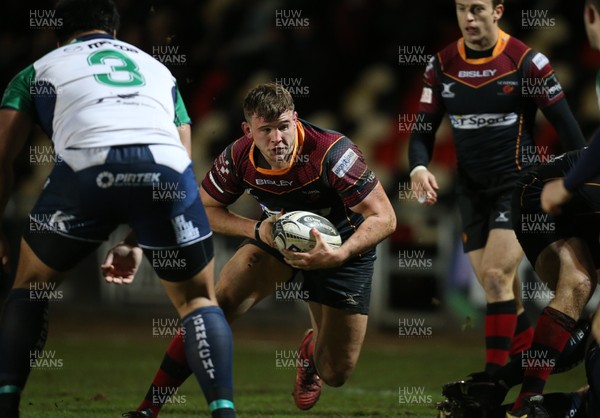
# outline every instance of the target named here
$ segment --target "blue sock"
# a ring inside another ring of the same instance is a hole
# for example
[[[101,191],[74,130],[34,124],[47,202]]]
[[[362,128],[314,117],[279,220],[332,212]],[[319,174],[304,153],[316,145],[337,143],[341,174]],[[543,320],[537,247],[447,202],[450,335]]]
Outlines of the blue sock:
[[[0,416],[5,417],[18,416],[18,405],[19,395],[23,388],[31,370],[30,363],[31,355],[43,348],[47,337],[48,327],[48,298],[37,299],[34,297],[30,298],[30,291],[26,289],[13,289],[8,293],[0,320],[0,395],[2,399],[0,403]],[[17,411],[15,416],[15,405]]]
[[[184,342],[187,360],[190,368],[194,373],[201,387],[210,409],[212,418],[235,418],[233,399],[233,380],[232,376],[233,350],[232,336],[230,328],[221,309],[215,306],[211,306],[198,309],[184,317],[182,323],[185,330]]]

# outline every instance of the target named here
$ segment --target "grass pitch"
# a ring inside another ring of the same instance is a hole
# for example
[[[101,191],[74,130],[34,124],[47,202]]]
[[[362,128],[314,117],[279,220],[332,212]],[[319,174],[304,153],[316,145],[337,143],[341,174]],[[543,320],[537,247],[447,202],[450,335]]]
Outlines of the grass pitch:
[[[370,332],[357,367],[349,382],[341,388],[324,387],[320,401],[311,411],[303,412],[295,408],[291,394],[295,372],[284,359],[296,350],[302,335],[302,328],[264,334],[247,330],[237,325],[234,329],[235,343],[235,404],[240,418],[359,417],[436,417],[435,402],[441,400],[440,389],[443,384],[480,369],[483,363],[483,351],[481,331],[423,338],[400,338],[392,332],[384,336]],[[81,329],[76,333],[60,332],[56,336],[51,333],[44,352],[55,358],[54,364],[62,367],[43,367],[32,371],[21,405],[22,418],[115,418],[138,405],[145,393],[168,343],[169,338],[153,338],[145,331],[120,330],[113,325],[103,329]],[[179,418],[196,416],[210,417],[195,379],[190,378],[163,409],[161,417]],[[584,383],[584,372],[580,367],[563,375],[551,377],[548,387],[549,391],[574,390]],[[514,399],[514,389],[508,399]]]

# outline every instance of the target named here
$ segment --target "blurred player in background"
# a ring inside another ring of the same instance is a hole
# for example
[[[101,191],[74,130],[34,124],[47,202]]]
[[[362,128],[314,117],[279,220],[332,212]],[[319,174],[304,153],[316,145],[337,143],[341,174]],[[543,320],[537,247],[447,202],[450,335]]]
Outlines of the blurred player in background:
[[[555,299],[548,304],[555,312],[555,321],[563,324],[560,328],[554,322],[539,323],[540,333],[546,333],[546,339],[539,342],[538,350],[546,350],[555,357],[565,344],[566,332],[578,318],[591,297],[598,282],[597,270],[600,266],[600,186],[600,129],[594,135],[587,149],[562,155],[555,164],[541,167],[521,181],[523,206],[533,213],[549,213],[547,221],[555,225],[556,234],[538,234],[534,237],[522,235],[527,245],[531,245],[532,256],[528,255],[540,277],[556,289]],[[592,328],[595,341],[590,351],[586,369],[590,390],[588,397],[590,412],[585,416],[594,417],[600,415],[600,351],[597,344],[600,339],[600,315],[596,312]],[[588,39],[593,49],[600,50],[600,0],[587,0],[584,9],[584,22]],[[525,379],[519,398],[542,394],[545,379],[526,369]],[[511,417],[534,416],[525,405],[522,409],[506,415]],[[596,87],[600,107],[600,77],[596,78]]]
[[[520,179],[513,197],[513,212],[516,218],[514,226],[517,236],[526,255],[539,277],[556,295],[543,311],[536,326],[535,338],[530,349],[523,354],[524,377],[520,393],[512,411],[506,417],[540,417],[542,395],[547,379],[576,326],[585,306],[593,294],[597,281],[596,269],[600,267],[600,247],[599,243],[600,225],[600,187],[600,176],[581,177],[582,170],[571,170],[582,155],[587,154],[589,150],[577,150],[558,157],[554,162],[542,165],[532,170]],[[569,173],[564,181],[569,190],[573,191],[572,198],[562,208],[561,213],[556,216],[545,214],[541,205],[541,195],[546,183],[562,177]],[[597,166],[597,152],[593,159],[587,159]],[[504,370],[500,370],[495,377],[503,378]]]
[[[129,223],[142,250],[130,241],[120,244],[105,267],[105,274],[113,281],[131,281],[143,252],[151,261],[156,257],[155,250],[176,249],[186,268],[155,268],[179,315],[188,337],[185,346],[188,363],[202,388],[214,418],[235,417],[232,382],[232,340],[230,328],[216,301],[213,282],[214,267],[211,231],[200,198],[190,159],[190,122],[173,77],[166,67],[136,47],[115,39],[119,16],[112,0],[62,0],[56,6],[56,16],[62,24],[57,30],[59,47],[20,72],[10,83],[3,96],[0,113],[0,209],[4,210],[11,190],[13,161],[25,143],[33,123],[37,122],[52,139],[58,159],[30,216],[30,223],[38,226],[24,231],[15,282],[6,300],[0,320],[0,417],[18,418],[19,400],[34,361],[44,347],[48,329],[48,297],[34,290],[53,289],[60,283],[60,276],[97,248],[120,223]],[[168,183],[176,185],[181,200],[153,200],[153,185]]]
[[[510,200],[516,180],[528,161],[536,161],[532,130],[537,107],[541,110],[557,131],[564,148],[568,150],[582,148],[585,144],[583,136],[567,104],[564,94],[548,59],[501,30],[498,25],[504,11],[503,0],[456,0],[456,12],[463,37],[436,54],[425,70],[424,83],[419,110],[421,117],[433,127],[429,132],[414,132],[410,139],[409,154],[412,188],[421,192],[426,206],[436,203],[438,186],[435,177],[427,168],[432,156],[436,131],[445,113],[450,117],[458,159],[458,201],[463,227],[463,247],[486,294],[487,307],[485,321],[486,353],[485,375],[491,375],[506,363],[508,357],[517,355],[530,346],[533,332],[522,307],[516,273],[523,254],[512,228]],[[530,85],[539,87],[533,91],[524,89]]]
[[[551,372],[556,370],[561,357],[570,349],[576,322],[594,291],[598,278],[597,270],[600,265],[600,219],[597,215],[600,211],[600,167],[597,162],[600,157],[600,131],[596,131],[589,148],[570,152],[557,158],[553,162],[536,167],[520,179],[514,193],[512,205],[515,218],[514,228],[525,253],[541,279],[555,292],[555,297],[544,311],[536,327],[534,342],[524,357],[525,368],[522,388],[516,402],[505,416],[537,418],[550,416],[587,417],[600,416],[600,351],[598,344],[600,333],[600,317],[597,313],[593,322],[594,339],[590,342],[586,357],[586,374],[590,389],[563,398],[562,407],[555,404],[556,395],[542,396],[546,380]],[[600,1],[587,0],[584,10],[584,24],[592,48],[600,50]],[[515,375],[508,365],[495,373],[495,378],[509,382]],[[466,385],[460,392],[465,393],[469,391],[481,402],[483,393],[490,390],[473,390],[476,385]],[[516,382],[511,382],[506,386],[511,386]]]
[[[394,211],[379,181],[367,166],[359,149],[343,134],[322,129],[298,118],[291,94],[281,85],[270,83],[257,86],[249,92],[243,103],[245,121],[241,124],[244,135],[226,148],[217,158],[202,182],[201,194],[212,229],[219,233],[247,238],[220,272],[216,287],[217,298],[229,321],[233,321],[276,290],[276,284],[292,280],[298,270],[303,270],[304,281],[303,290],[307,291],[313,327],[305,335],[300,348],[300,356],[293,394],[297,407],[303,410],[311,409],[320,397],[322,382],[335,387],[343,385],[355,367],[365,336],[376,244],[394,232],[396,223]],[[328,246],[314,228],[312,232],[317,242],[315,249],[305,253],[286,251],[282,254],[273,248],[271,232],[276,213],[305,210],[321,214],[330,220],[340,233],[344,244],[336,250]],[[152,395],[159,387],[178,387],[190,374],[182,349],[182,336],[176,336],[172,341],[145,399],[131,417],[157,416],[162,405],[153,403]],[[229,211],[227,207],[235,202],[245,192],[250,193],[260,204],[264,212],[262,220],[247,219]]]

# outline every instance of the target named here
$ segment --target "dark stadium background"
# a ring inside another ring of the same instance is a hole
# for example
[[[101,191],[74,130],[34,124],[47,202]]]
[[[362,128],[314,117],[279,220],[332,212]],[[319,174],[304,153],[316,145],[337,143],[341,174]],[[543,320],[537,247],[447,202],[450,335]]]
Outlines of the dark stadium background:
[[[247,89],[255,83],[279,79],[296,79],[305,93],[296,97],[299,116],[345,133],[359,145],[384,185],[397,211],[399,222],[397,232],[383,247],[385,264],[379,280],[384,283],[382,303],[386,312],[439,312],[460,310],[459,317],[471,309],[468,300],[470,273],[460,252],[455,211],[452,204],[454,154],[447,129],[440,132],[436,157],[432,165],[442,184],[442,199],[435,209],[424,211],[416,203],[398,199],[398,189],[408,181],[407,164],[407,133],[398,131],[398,117],[415,111],[420,93],[423,65],[400,65],[399,47],[419,47],[431,55],[459,36],[453,1],[404,1],[392,0],[294,1],[274,0],[148,1],[116,0],[121,16],[120,39],[135,44],[151,54],[175,51],[180,62],[167,65],[178,79],[181,92],[193,121],[196,172],[200,180],[217,152],[240,135],[241,112],[239,103]],[[557,1],[507,1],[501,27],[550,57],[565,90],[570,104],[588,138],[599,121],[593,81],[600,59],[589,47],[585,38],[581,12],[583,1],[563,2]],[[0,81],[3,86],[20,70],[56,46],[52,30],[30,26],[30,14],[36,10],[51,10],[54,2],[31,1],[27,2],[5,2],[2,7],[0,31]],[[30,164],[30,146],[51,144],[36,130],[19,159],[15,190],[3,223],[16,254],[19,233],[27,224],[26,217],[51,166]],[[65,287],[65,299],[58,309],[94,309],[110,301],[97,274],[97,259],[92,257],[70,275]],[[404,271],[397,266],[398,251],[423,249],[436,265],[429,271]],[[546,10],[555,23],[551,27],[525,28],[521,25],[522,10]],[[308,24],[302,27],[276,27],[276,10],[299,12]],[[536,138],[552,150],[556,143],[555,133],[541,117]],[[239,207],[245,213],[256,215],[256,205],[248,201]],[[2,288],[5,293],[12,279],[3,277]],[[221,248],[232,249],[236,241],[226,241]],[[143,304],[143,299],[133,297],[127,301]],[[383,316],[383,326],[395,326]],[[460,295],[459,303],[448,295]]]
[[[328,388],[310,416],[379,417],[403,416],[431,417],[442,384],[477,370],[483,363],[482,300],[469,265],[460,247],[457,213],[452,202],[454,154],[447,124],[439,129],[435,159],[431,166],[441,185],[440,202],[428,210],[401,195],[408,183],[407,156],[408,132],[400,132],[398,121],[415,114],[420,94],[423,65],[400,65],[400,48],[414,48],[431,55],[460,36],[452,0],[303,0],[172,0],[152,1],[116,0],[122,19],[118,37],[148,52],[180,62],[167,65],[176,77],[193,123],[195,172],[200,180],[219,151],[241,134],[241,99],[252,85],[271,80],[293,80],[299,87],[295,105],[300,116],[327,128],[339,130],[358,143],[388,193],[399,218],[396,233],[380,246],[372,299],[369,331],[361,358],[352,378],[341,390]],[[60,370],[34,370],[22,406],[23,418],[54,417],[115,417],[138,404],[170,338],[159,334],[177,330],[176,316],[147,264],[131,287],[104,285],[98,270],[106,245],[71,272],[51,303],[50,334],[46,349],[65,362]],[[277,352],[295,350],[309,318],[301,302],[269,299],[234,325],[236,404],[242,417],[298,418],[289,394],[295,370],[276,370]],[[594,85],[595,74],[600,65],[600,55],[588,48],[582,20],[583,0],[507,1],[501,28],[549,56],[587,138],[600,121]],[[57,46],[51,29],[31,26],[30,14],[53,9],[53,1],[4,1],[0,10],[0,85],[5,86],[17,72]],[[36,129],[18,159],[16,185],[2,224],[10,240],[14,268],[21,230],[28,227],[27,216],[53,164],[32,164],[31,157],[52,144]],[[189,379],[181,393],[189,395],[190,404],[169,405],[163,416],[188,417],[190,410],[206,411],[196,383]],[[549,390],[571,390],[583,384],[584,374],[580,367],[574,374],[549,379]],[[523,10],[545,11],[554,23],[548,27],[525,28],[521,23]],[[556,135],[541,116],[535,133],[539,144],[556,154]],[[236,247],[238,240],[216,239],[217,266],[221,266]],[[276,11],[299,14],[305,26],[277,27]],[[401,254],[416,254],[426,268],[400,268]],[[407,405],[398,394],[424,389],[426,401]],[[234,208],[250,216],[259,216],[256,203],[247,198]],[[0,274],[0,303],[11,285],[12,276]],[[528,311],[533,321],[543,301],[530,301]],[[525,262],[522,277],[535,280]],[[421,334],[422,338],[406,336],[407,330]],[[113,242],[125,233],[122,229],[112,237]]]

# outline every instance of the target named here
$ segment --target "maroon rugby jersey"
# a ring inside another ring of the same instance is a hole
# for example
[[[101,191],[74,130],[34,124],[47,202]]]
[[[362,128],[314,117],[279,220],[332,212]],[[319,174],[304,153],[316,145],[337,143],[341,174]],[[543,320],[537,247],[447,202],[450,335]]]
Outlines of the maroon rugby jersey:
[[[328,219],[336,226],[344,241],[364,219],[359,215],[349,209],[361,202],[373,189],[378,181],[373,172],[368,168],[360,151],[347,137],[337,132],[322,129],[300,119],[297,123],[297,139],[290,168],[275,170],[255,167],[255,156],[259,151],[254,145],[253,140],[247,136],[243,136],[228,146],[215,160],[212,167],[203,180],[202,186],[209,195],[224,205],[231,205],[244,191],[255,197],[267,215],[277,213],[283,209],[287,212],[298,210],[304,210],[318,213]]]
[[[542,109],[564,98],[564,94],[548,59],[542,54],[532,50],[520,41],[501,31],[491,57],[472,59],[467,58],[463,38],[453,43],[434,56],[424,72],[424,84],[419,111],[434,114],[449,114],[456,148],[459,167],[472,177],[493,174],[510,173],[521,170],[525,162],[536,154],[532,136],[536,108]]]

